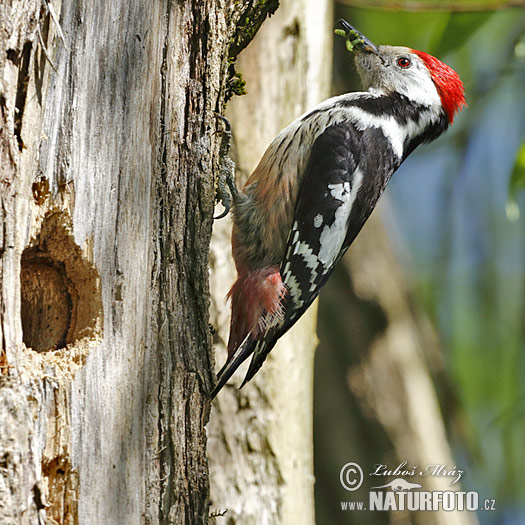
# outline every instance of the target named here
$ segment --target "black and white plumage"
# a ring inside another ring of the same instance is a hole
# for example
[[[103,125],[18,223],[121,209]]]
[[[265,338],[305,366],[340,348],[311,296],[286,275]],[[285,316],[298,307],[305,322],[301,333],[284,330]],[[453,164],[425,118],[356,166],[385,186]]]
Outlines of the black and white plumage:
[[[420,144],[434,140],[449,126],[457,110],[464,104],[463,86],[456,73],[442,62],[422,52],[400,47],[376,46],[355,30],[351,29],[360,39],[355,46],[357,68],[367,92],[347,94],[329,99],[288,126],[274,139],[242,191],[234,194],[232,247],[238,277],[230,292],[232,315],[227,362],[220,372],[212,397],[218,392],[241,363],[254,354],[243,385],[254,376],[277,341],[299,318],[316,298],[337,264],[357,235],[374,208],[392,175],[406,157]]]

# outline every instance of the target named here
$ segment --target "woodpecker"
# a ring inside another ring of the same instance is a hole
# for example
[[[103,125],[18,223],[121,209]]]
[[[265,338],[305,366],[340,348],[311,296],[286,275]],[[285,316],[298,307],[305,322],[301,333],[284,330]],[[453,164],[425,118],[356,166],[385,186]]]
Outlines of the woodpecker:
[[[356,67],[365,91],[349,93],[331,98],[300,117],[279,133],[270,145],[242,190],[238,191],[232,179],[228,180],[233,202],[232,252],[238,276],[228,295],[231,300],[231,320],[227,361],[218,374],[217,384],[210,395],[215,396],[243,361],[253,355],[242,387],[254,376],[279,338],[293,326],[315,299],[370,215],[393,173],[418,145],[435,140],[452,124],[456,113],[466,104],[463,85],[457,73],[447,65],[427,53],[405,47],[377,46],[344,20],[340,20],[348,47],[354,53]]]

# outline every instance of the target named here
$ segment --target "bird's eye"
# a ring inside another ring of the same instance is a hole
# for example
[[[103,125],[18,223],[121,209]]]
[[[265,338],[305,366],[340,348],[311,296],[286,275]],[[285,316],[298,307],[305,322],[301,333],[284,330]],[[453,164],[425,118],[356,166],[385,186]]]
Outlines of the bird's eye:
[[[411,61],[409,58],[405,57],[401,57],[397,59],[397,65],[402,68],[406,69],[406,68],[410,67],[411,63]]]

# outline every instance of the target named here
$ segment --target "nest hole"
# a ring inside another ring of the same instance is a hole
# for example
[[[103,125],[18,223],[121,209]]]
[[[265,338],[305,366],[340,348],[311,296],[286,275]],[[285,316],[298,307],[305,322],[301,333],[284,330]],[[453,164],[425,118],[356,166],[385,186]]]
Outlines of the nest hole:
[[[79,246],[75,244],[70,227],[70,218],[64,213],[51,213],[44,219],[41,230],[34,242],[23,251],[21,262],[21,317],[24,343],[27,347],[39,352],[64,348],[82,338],[97,335],[102,312],[99,275],[95,268],[84,256]]]

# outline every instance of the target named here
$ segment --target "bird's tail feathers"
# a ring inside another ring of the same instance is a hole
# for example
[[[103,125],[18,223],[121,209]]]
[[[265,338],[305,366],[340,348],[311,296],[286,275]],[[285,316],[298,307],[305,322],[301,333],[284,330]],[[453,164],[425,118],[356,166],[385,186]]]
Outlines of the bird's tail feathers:
[[[251,361],[247,372],[243,382],[240,387],[241,388],[247,383],[251,380],[261,367],[265,360],[269,352],[273,347],[275,343],[268,345],[266,340],[262,339],[263,340],[256,340],[252,350],[253,356]]]
[[[257,342],[250,333],[248,334],[240,345],[228,359],[217,375],[217,382],[214,388],[210,394],[211,399],[213,399],[243,362],[253,353],[255,346]]]

